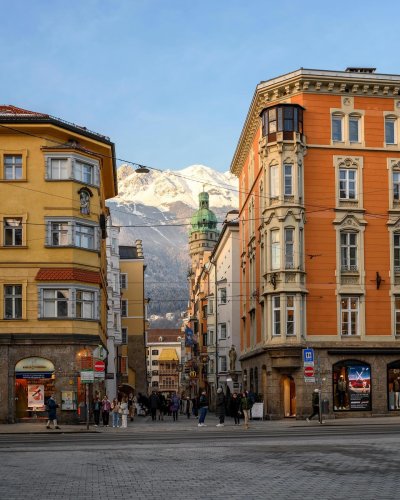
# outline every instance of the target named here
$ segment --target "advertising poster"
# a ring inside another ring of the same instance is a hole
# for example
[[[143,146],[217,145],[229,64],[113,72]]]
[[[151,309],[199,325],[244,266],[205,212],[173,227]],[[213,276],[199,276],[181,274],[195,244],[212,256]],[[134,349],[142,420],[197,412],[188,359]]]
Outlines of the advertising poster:
[[[28,385],[28,407],[35,408],[43,407],[44,405],[44,396],[45,390],[44,385],[41,385],[32,384]]]
[[[75,398],[75,392],[71,391],[63,391],[62,394],[62,407],[61,405],[62,410],[74,410],[76,409]]]
[[[350,404],[350,410],[362,409],[366,410],[370,409],[371,382],[370,367],[368,366],[348,366],[348,385]]]

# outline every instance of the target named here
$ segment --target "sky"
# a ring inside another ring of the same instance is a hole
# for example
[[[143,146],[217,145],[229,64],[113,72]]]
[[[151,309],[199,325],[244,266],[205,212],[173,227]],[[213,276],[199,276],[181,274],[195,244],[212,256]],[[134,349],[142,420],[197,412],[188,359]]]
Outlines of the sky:
[[[256,85],[260,82],[300,68],[343,70],[348,66],[376,66],[377,72],[400,74],[399,47],[397,21],[400,11],[400,2],[360,0],[327,2],[313,1],[225,0],[22,0],[0,0],[2,19],[0,34],[0,104],[9,104],[59,117],[108,136],[116,145],[117,157],[161,169],[180,169],[193,164],[203,164],[221,171],[229,168]]]

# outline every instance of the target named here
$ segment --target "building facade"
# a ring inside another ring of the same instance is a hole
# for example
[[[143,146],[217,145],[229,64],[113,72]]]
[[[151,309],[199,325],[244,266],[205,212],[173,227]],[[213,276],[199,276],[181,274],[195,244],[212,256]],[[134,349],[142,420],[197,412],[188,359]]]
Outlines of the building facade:
[[[209,263],[204,270],[207,275],[207,338],[206,342],[208,358],[207,380],[211,398],[214,402],[217,387],[222,387],[225,395],[242,389],[241,372],[239,359],[240,349],[240,310],[238,306],[240,302],[240,256],[238,211],[234,210],[228,213],[217,242],[210,256]]]
[[[174,392],[180,394],[182,389],[181,378],[183,369],[182,364],[182,351],[184,348],[184,337],[179,329],[150,329],[147,333],[147,345],[148,392],[149,394],[154,390],[162,393],[167,396]]]
[[[0,422],[23,421],[44,416],[45,402],[54,392],[60,405],[60,421],[75,421],[81,417],[85,401],[85,389],[80,376],[82,357],[90,357],[96,348],[106,348],[107,321],[106,316],[107,291],[104,278],[106,274],[105,223],[106,217],[105,200],[117,195],[117,187],[114,145],[107,137],[45,114],[33,112],[10,106],[0,106],[0,173],[2,190],[0,228]],[[96,382],[93,390],[102,390],[105,382]]]
[[[263,397],[265,416],[272,418],[288,416],[302,417],[309,412],[312,391],[318,384],[322,390],[322,397],[330,402],[330,416],[395,414],[399,403],[394,390],[394,381],[400,373],[400,233],[400,146],[400,76],[377,74],[373,68],[349,68],[345,71],[299,70],[261,83],[257,86],[231,166],[231,171],[238,176],[240,188],[241,292],[241,359],[246,386]],[[314,348],[316,379],[305,377],[301,349]]]
[[[145,342],[146,330],[148,326],[147,317],[147,302],[144,289],[144,276],[145,266],[142,243],[141,239],[136,241],[134,246],[119,246],[121,281],[121,314],[122,344],[119,349],[120,365],[120,373],[119,388],[125,392],[135,391],[145,394],[147,390],[147,378]]]

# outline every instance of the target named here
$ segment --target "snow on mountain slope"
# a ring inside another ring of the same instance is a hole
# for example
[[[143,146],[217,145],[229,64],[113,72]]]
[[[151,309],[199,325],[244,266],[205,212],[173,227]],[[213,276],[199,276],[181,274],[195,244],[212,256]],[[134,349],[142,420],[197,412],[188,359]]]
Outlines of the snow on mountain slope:
[[[210,209],[214,211],[219,221],[223,221],[228,211],[238,206],[238,179],[230,173],[221,173],[202,165],[194,165],[178,171],[151,171],[146,174],[137,174],[131,166],[123,165],[118,169],[119,195],[107,203],[110,208],[113,224],[121,226],[120,237],[121,245],[131,245],[137,239],[142,239],[145,259],[147,265],[145,278],[146,294],[151,300],[149,308],[150,314],[158,315],[165,321],[152,327],[178,326],[180,312],[186,309],[188,295],[187,286],[187,271],[189,263],[188,234],[191,216],[198,207],[198,195],[203,189],[210,194]],[[173,323],[166,323],[167,313],[172,313],[175,319]]]
[[[179,201],[194,209],[198,207],[198,194],[204,189],[210,193],[210,203],[215,208],[238,206],[238,179],[229,172],[221,173],[202,165],[195,165],[176,171],[167,170],[162,172],[152,170],[147,174],[136,174],[134,168],[124,164],[118,169],[119,193],[117,200],[121,204],[139,203],[150,206],[156,206],[162,210],[169,210],[169,204]]]

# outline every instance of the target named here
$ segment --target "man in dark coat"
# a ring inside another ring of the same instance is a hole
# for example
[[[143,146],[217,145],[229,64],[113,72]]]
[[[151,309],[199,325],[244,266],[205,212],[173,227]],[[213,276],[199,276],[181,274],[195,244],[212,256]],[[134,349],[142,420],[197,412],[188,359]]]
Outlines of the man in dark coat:
[[[49,399],[47,403],[48,419],[48,421],[46,427],[48,429],[50,429],[50,427],[52,421],[55,429],[60,429],[60,428],[57,423],[57,416],[56,412],[58,405],[56,402],[54,393],[52,394]]]
[[[318,389],[314,389],[314,391],[312,395],[312,404],[313,412],[306,420],[308,423],[315,416],[317,415],[319,420],[320,420],[320,396],[319,391]]]
[[[225,397],[222,388],[218,388],[217,390],[216,403],[216,416],[219,417],[219,422],[216,426],[220,427],[224,426],[224,422],[226,410],[225,405]]]
[[[160,407],[160,400],[156,392],[154,390],[149,399],[149,403],[151,415],[152,417],[152,421],[156,421],[156,417],[157,411]]]

